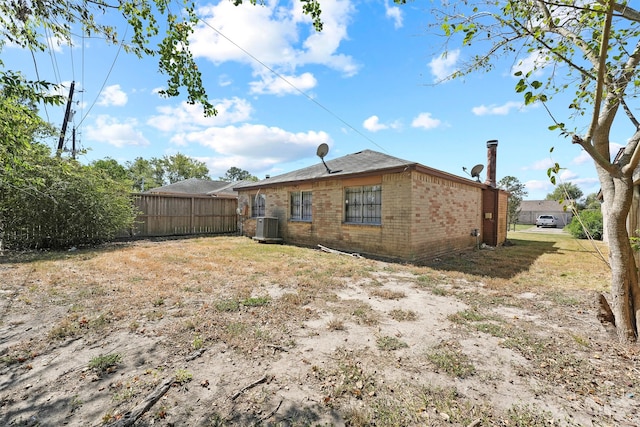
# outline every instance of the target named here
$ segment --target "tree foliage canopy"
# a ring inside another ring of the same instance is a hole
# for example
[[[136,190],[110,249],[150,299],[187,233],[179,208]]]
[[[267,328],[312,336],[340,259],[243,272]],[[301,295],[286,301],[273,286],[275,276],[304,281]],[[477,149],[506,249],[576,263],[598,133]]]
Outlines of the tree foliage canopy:
[[[237,167],[233,166],[228,169],[223,177],[219,177],[220,181],[235,182],[245,180],[258,181],[258,178],[252,175],[249,171],[241,169]]]
[[[513,176],[507,176],[498,181],[498,187],[508,192],[509,192],[507,211],[507,222],[514,225],[517,223],[520,211],[520,206],[523,199],[528,193],[524,184],[520,182],[518,178]]]
[[[132,182],[133,190],[144,191],[190,178],[209,179],[209,171],[204,163],[180,153],[160,158],[156,158],[146,159],[139,157],[132,162],[126,162],[125,167]]]
[[[568,229],[571,235],[579,239],[590,239],[601,240],[603,233],[603,218],[601,210],[588,210],[583,210],[573,217],[571,223],[569,224]]]
[[[556,186],[553,192],[546,195],[546,200],[567,201],[577,201],[583,197],[583,192],[576,184],[569,182],[566,183],[561,183]]]

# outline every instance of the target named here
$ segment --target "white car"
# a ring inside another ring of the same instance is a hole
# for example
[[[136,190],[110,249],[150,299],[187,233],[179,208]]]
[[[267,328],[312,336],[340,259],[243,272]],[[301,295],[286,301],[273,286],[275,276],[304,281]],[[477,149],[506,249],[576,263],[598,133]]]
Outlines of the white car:
[[[541,215],[537,218],[536,222],[536,226],[539,227],[557,227],[558,223],[558,218],[552,215]]]

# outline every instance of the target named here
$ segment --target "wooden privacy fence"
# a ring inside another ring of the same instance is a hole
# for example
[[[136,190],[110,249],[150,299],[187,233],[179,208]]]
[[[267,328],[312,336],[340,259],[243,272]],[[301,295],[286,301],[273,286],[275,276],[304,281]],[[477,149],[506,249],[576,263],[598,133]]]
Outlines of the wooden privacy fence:
[[[137,217],[133,229],[130,234],[137,237],[201,234],[215,234],[234,233],[238,231],[237,198],[218,198],[207,196],[148,194],[135,194],[133,198],[134,204],[140,213]]]

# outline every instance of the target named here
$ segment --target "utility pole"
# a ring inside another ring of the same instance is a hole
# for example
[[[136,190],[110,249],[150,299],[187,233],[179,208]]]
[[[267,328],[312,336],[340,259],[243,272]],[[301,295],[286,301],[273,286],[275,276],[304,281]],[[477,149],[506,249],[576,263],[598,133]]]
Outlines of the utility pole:
[[[76,130],[75,125],[72,130],[72,159],[76,160]]]
[[[66,130],[68,122],[70,118],[72,100],[74,91],[75,81],[71,82],[71,83],[66,109],[60,136],[57,149],[57,156],[61,156],[60,155],[63,149]]]

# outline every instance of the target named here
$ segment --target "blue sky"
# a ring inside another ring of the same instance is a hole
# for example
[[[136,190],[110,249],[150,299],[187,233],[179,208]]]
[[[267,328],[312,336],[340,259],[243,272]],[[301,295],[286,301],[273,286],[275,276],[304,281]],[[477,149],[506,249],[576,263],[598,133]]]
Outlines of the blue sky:
[[[378,151],[464,177],[463,169],[486,163],[486,140],[498,139],[497,179],[511,174],[527,185],[528,199],[540,199],[553,190],[545,171],[556,161],[564,168],[560,180],[577,184],[586,195],[599,189],[594,165],[581,149],[547,128],[554,123],[542,105],[524,106],[520,95],[515,93],[514,58],[508,58],[490,73],[473,74],[464,79],[434,84],[457,68],[474,51],[449,45],[449,55],[443,59],[443,38],[435,36],[427,26],[434,24],[429,2],[417,1],[399,7],[388,1],[322,1],[324,31],[316,34],[308,17],[301,14],[301,2],[267,2],[267,6],[233,6],[231,2],[202,0],[197,13],[203,22],[195,31],[192,47],[209,94],[219,113],[216,117],[204,118],[201,107],[186,104],[183,98],[163,99],[156,92],[166,84],[154,58],[138,59],[96,39],[75,39],[72,47],[52,41],[49,51],[35,56],[11,46],[4,46],[2,57],[7,69],[18,69],[31,78],[40,77],[64,84],[66,96],[70,81],[76,81],[73,109],[75,114],[68,129],[66,147],[71,148],[71,128],[76,128],[76,146],[88,151],[78,159],[85,163],[108,157],[122,162],[182,153],[206,163],[215,180],[231,166],[242,168],[261,178],[291,171],[320,162],[315,153],[319,144],[326,143],[331,147],[326,160],[367,149]],[[614,124],[611,142],[615,149],[623,145],[634,128],[620,120]],[[568,123],[569,97],[559,98],[547,104],[556,119]],[[65,106],[42,109],[42,115],[57,126],[62,124]],[[584,130],[585,123],[576,123],[578,130]],[[526,64],[530,57],[517,58]]]

